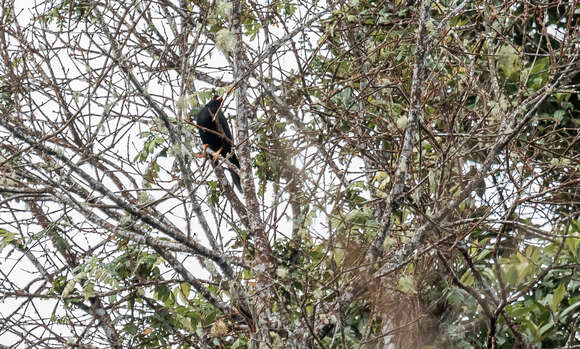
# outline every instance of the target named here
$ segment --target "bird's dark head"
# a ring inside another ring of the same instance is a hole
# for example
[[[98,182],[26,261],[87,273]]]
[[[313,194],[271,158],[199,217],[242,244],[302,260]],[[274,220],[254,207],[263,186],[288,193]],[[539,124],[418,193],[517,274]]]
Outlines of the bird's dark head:
[[[223,101],[223,98],[220,96],[214,95],[210,101],[211,102],[207,103],[208,108],[214,113],[218,110],[221,105]]]

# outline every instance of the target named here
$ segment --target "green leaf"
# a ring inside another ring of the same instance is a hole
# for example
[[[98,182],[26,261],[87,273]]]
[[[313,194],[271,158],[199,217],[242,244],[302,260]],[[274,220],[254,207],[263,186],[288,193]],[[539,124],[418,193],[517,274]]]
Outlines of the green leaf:
[[[217,313],[218,312],[214,309],[211,309],[206,315],[204,321],[205,324],[207,325],[213,322],[216,317]]]
[[[343,262],[345,258],[345,250],[341,242],[337,242],[336,247],[333,252],[333,257],[334,261],[337,265],[341,265]]]
[[[182,284],[181,282],[181,287],[180,298],[186,303],[187,303],[187,299],[190,293],[190,284],[185,282],[183,282]]]
[[[347,214],[345,218],[345,221],[354,223],[365,224],[367,220],[368,220],[372,218],[372,211],[368,208],[364,208],[360,209],[356,209]]]
[[[349,86],[341,91],[341,99],[344,107],[348,108],[352,107],[354,99],[353,92],[352,94],[352,90]]]
[[[474,277],[471,271],[469,270],[468,270],[462,275],[461,280],[461,282],[469,286],[472,286],[474,282]]]
[[[566,112],[564,111],[566,110],[559,109],[554,112],[554,119],[559,122],[561,122],[564,118]]]
[[[451,287],[447,292],[446,297],[450,304],[455,305],[459,305],[465,302],[466,292],[461,289],[457,287]]]
[[[415,291],[415,287],[414,278],[411,276],[406,276],[408,275],[401,277],[398,282],[398,290],[406,294],[409,294]]]
[[[12,233],[4,229],[1,229],[0,227],[0,239],[1,237],[0,246],[0,252],[15,239],[15,235]]]
[[[575,311],[576,311],[577,308],[580,308],[580,300],[577,301],[566,308],[560,313],[560,317],[562,321],[565,321],[566,316],[571,313]]]
[[[580,244],[580,236],[577,234],[572,235],[572,233],[566,240],[566,245],[576,260],[578,258],[577,253],[578,247]]]
[[[513,265],[509,265],[504,273],[504,279],[506,283],[513,286],[517,284],[518,277],[518,273],[517,269]]]
[[[530,314],[530,309],[520,304],[518,304],[508,309],[510,315],[516,318],[524,317]]]
[[[520,59],[517,51],[510,45],[505,45],[498,51],[498,66],[499,70],[503,72],[506,78],[509,78],[513,74],[520,71]]]
[[[92,282],[87,282],[83,285],[83,289],[82,291],[83,297],[87,300],[92,297],[94,297],[96,293],[94,289],[95,284]]]
[[[547,72],[546,70],[549,65],[549,58],[546,57],[544,58],[537,59],[532,68],[531,71],[532,74],[538,74],[543,72]]]
[[[242,348],[246,348],[247,342],[241,338],[239,338],[233,343],[231,348],[234,349]]]
[[[253,271],[248,269],[244,269],[246,270],[243,270],[243,279],[245,280],[249,280],[253,279],[254,275],[253,276]]]
[[[569,237],[566,240],[566,244],[572,254],[576,259],[578,258],[577,254],[578,248],[580,245],[580,223],[574,220],[571,220],[571,229],[569,233]]]
[[[491,250],[489,249],[485,249],[481,251],[476,258],[475,261],[479,262],[485,259],[491,252]]]
[[[126,332],[131,335],[133,335],[137,334],[138,330],[138,326],[132,323],[129,323],[124,326],[125,333]]]
[[[155,299],[157,299],[164,302],[169,298],[169,296],[171,293],[170,289],[165,285],[157,285],[155,288],[154,300]]]
[[[566,102],[570,100],[571,94],[569,93],[554,93],[554,97],[555,97],[557,101],[562,102]]]
[[[550,308],[553,312],[557,312],[559,308],[561,302],[564,298],[566,290],[565,287],[564,283],[560,283],[560,284],[556,289],[554,292],[550,306]]]
[[[190,316],[190,320],[193,328],[197,328],[197,327],[201,320],[201,316],[200,314],[196,312],[192,312],[189,316]]]
[[[537,246],[529,245],[530,246],[526,247],[526,255],[532,262],[537,263],[538,263],[541,256],[541,250]]]
[[[173,316],[178,322],[181,326],[181,327],[190,332],[193,332],[195,328],[192,325],[191,319],[180,314],[176,313]]]
[[[553,328],[554,324],[554,322],[551,318],[550,321],[546,324],[540,327],[538,331],[538,337],[542,337],[546,332],[552,328]]]

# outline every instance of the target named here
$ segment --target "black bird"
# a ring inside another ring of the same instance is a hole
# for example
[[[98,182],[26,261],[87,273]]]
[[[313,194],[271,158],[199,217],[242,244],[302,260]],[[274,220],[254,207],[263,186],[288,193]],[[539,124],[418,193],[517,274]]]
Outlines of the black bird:
[[[213,96],[212,100],[201,109],[197,116],[197,123],[200,137],[202,141],[204,152],[208,146],[217,153],[212,160],[216,161],[220,154],[224,157],[227,157],[229,161],[239,169],[240,165],[235,153],[231,152],[233,139],[228,123],[223,113],[219,110],[223,101],[222,96]],[[238,190],[242,192],[239,175],[233,169],[228,169],[232,175],[233,181]],[[227,156],[230,152],[232,156]]]

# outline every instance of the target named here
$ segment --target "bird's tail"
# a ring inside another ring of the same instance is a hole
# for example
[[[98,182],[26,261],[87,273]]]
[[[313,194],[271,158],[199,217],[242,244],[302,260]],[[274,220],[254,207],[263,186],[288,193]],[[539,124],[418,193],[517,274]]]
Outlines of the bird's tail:
[[[238,159],[235,153],[233,153],[229,159],[232,164],[233,164],[238,168],[240,168],[240,164]]]
[[[235,170],[230,169],[229,170],[232,176],[233,182],[236,187],[240,193],[244,193],[242,189],[239,175],[234,171]]]

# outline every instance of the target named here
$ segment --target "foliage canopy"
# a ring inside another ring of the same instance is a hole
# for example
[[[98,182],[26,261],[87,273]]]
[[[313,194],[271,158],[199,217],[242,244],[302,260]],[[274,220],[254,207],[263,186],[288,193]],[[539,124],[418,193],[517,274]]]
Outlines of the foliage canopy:
[[[15,347],[191,348],[204,347],[237,348],[567,348],[580,343],[580,63],[579,1],[289,1],[193,0],[105,1],[39,0],[29,7],[8,0],[1,9],[0,115],[0,339]],[[225,97],[224,111],[233,127],[244,193],[235,192],[224,173],[230,164],[193,156],[202,148],[190,118],[216,93]]]

